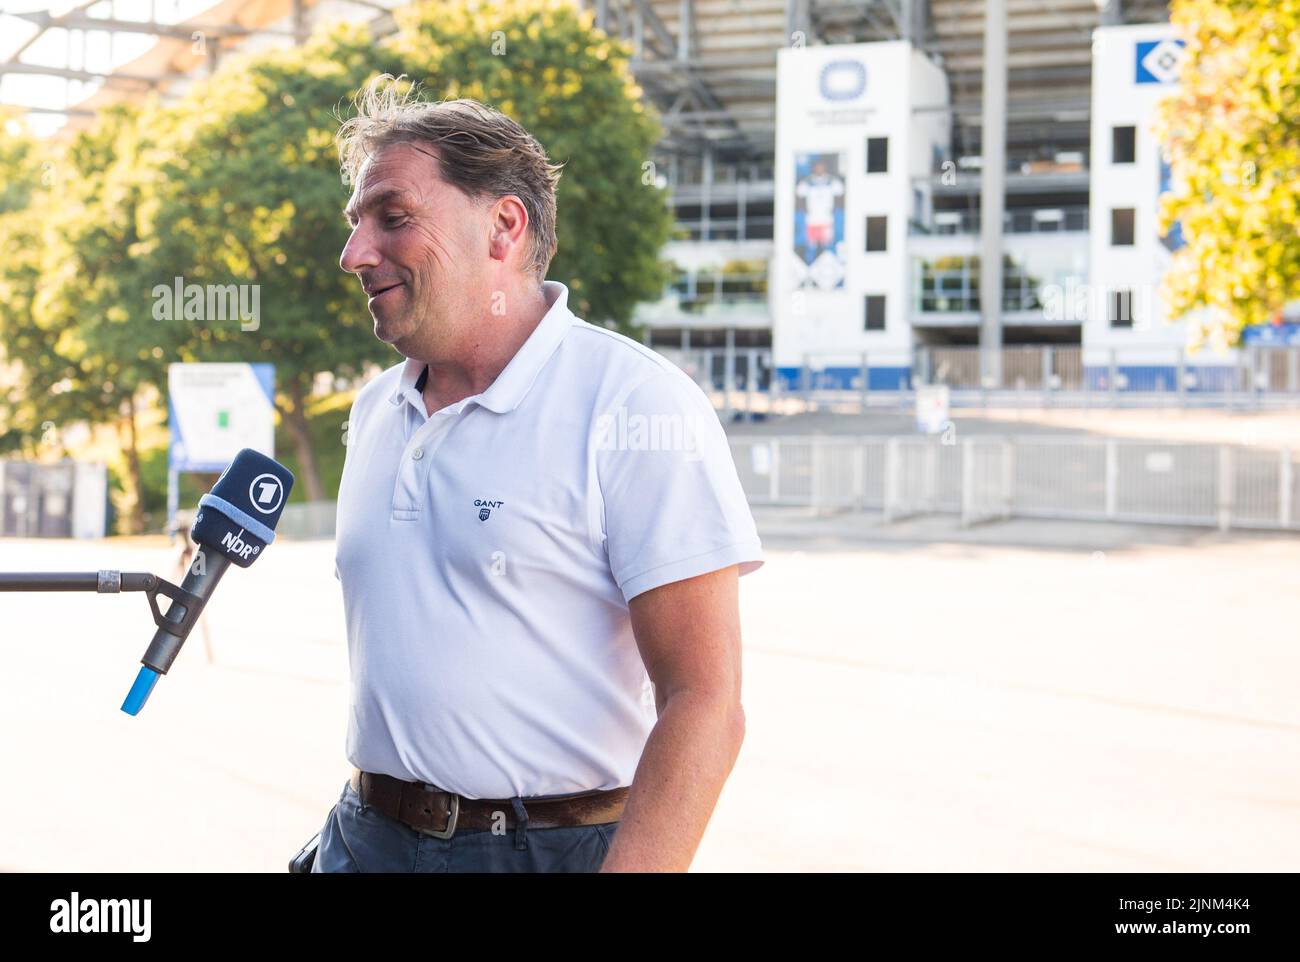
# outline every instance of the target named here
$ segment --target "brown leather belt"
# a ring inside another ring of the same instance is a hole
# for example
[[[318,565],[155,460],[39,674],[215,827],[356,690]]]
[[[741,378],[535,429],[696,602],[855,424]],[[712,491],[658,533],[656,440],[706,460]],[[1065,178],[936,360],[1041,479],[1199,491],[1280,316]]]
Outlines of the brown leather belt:
[[[371,807],[417,831],[440,838],[451,838],[458,829],[483,830],[513,830],[518,822],[511,799],[468,799],[424,783],[404,781],[387,775],[360,771],[354,767],[350,781],[364,806]],[[570,795],[523,798],[526,828],[535,829],[610,823],[621,819],[629,788],[621,787],[613,790],[587,792]]]

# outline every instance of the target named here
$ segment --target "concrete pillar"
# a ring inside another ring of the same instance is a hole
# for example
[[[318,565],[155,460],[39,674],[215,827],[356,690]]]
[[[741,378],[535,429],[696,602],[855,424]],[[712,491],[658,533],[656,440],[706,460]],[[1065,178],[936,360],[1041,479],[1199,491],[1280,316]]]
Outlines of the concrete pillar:
[[[1283,527],[1289,527],[1291,523],[1292,513],[1293,465],[1290,448],[1283,448],[1279,453],[1279,524]]]
[[[694,13],[692,0],[680,0],[679,7],[677,47],[678,59],[683,62],[690,60],[694,44]]]
[[[981,327],[980,334],[982,383],[1001,387],[1002,309],[1002,263],[1004,200],[1006,160],[1007,24],[1006,0],[985,0],[983,62],[980,290]]]
[[[749,349],[746,355],[747,359],[746,370],[746,390],[747,394],[746,405],[747,410],[752,418],[756,408],[757,393],[759,388],[758,359],[759,353],[757,349]]]
[[[1235,498],[1234,486],[1235,474],[1232,446],[1224,444],[1218,447],[1217,519],[1219,530],[1226,531],[1230,530]]]
[[[1115,438],[1109,438],[1105,443],[1105,469],[1104,482],[1105,514],[1107,518],[1115,518],[1117,514],[1118,502],[1118,481],[1119,477],[1118,454],[1118,446]]]
[[[711,202],[711,189],[714,178],[714,155],[711,147],[705,147],[702,158],[701,204],[700,208],[701,218],[701,241],[711,240],[710,206]],[[717,282],[715,278],[715,286]]]
[[[735,332],[734,328],[728,327],[725,333],[724,366],[723,388],[724,394],[724,407],[727,421],[733,416],[732,393],[735,388],[735,369],[736,365]]]
[[[798,32],[808,33],[808,0],[786,0],[785,4],[786,22],[786,42],[790,43],[793,35]]]

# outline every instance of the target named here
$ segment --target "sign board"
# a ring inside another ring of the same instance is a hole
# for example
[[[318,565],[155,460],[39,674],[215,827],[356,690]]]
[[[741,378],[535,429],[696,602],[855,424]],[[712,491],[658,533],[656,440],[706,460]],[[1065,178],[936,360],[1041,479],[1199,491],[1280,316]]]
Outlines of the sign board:
[[[1249,325],[1243,328],[1241,340],[1244,345],[1292,346],[1300,345],[1300,323],[1288,323]]]
[[[267,363],[178,363],[169,365],[169,420],[171,431],[169,470],[179,472],[215,472],[224,470],[238,452],[246,446],[274,458],[274,365]]]
[[[916,389],[916,414],[918,431],[930,434],[942,432],[949,421],[949,385],[918,385]]]

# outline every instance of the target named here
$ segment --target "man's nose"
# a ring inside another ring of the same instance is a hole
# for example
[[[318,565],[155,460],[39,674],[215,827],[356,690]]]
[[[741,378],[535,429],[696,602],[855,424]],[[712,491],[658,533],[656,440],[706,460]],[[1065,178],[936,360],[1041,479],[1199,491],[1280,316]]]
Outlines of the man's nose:
[[[352,232],[340,256],[340,267],[347,272],[356,273],[377,267],[379,260],[377,249],[370,239],[371,232],[358,225]]]

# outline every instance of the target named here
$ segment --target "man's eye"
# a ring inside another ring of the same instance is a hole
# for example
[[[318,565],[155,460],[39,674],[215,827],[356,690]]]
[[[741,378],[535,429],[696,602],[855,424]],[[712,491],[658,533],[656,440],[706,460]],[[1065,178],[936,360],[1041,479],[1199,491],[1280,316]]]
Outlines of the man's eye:
[[[384,220],[386,226],[391,227],[399,226],[401,222],[405,219],[403,215],[395,214],[387,215]]]

